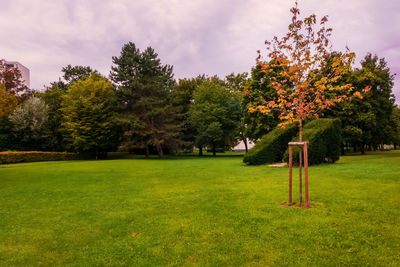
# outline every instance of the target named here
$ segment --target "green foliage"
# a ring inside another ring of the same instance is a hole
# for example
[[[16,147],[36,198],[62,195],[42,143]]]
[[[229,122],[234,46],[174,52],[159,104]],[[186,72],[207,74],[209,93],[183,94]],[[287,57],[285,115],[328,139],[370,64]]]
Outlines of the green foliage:
[[[264,114],[259,111],[249,112],[248,110],[251,103],[257,102],[257,100],[264,99],[267,101],[271,100],[278,95],[273,87],[271,78],[279,75],[279,70],[277,67],[275,72],[264,72],[261,65],[256,65],[251,72],[251,76],[247,84],[247,89],[243,98],[242,104],[243,116],[243,120],[246,127],[244,133],[244,135],[253,141],[256,141],[273,129],[279,124],[279,111],[274,111],[268,114]]]
[[[56,161],[73,160],[79,158],[77,154],[64,152],[52,152],[32,151],[9,151],[5,152],[0,152],[0,164],[18,163],[23,162],[27,162],[48,161]]]
[[[194,145],[196,132],[190,121],[189,114],[190,107],[193,102],[193,97],[196,87],[208,79],[205,75],[200,75],[195,78],[187,79],[180,79],[176,85],[173,88],[171,95],[171,101],[175,112],[177,116],[177,120],[181,123],[180,136],[179,134],[180,144],[180,149],[184,151],[191,152]]]
[[[44,92],[40,94],[40,98],[45,102],[48,107],[49,120],[48,124],[51,135],[54,141],[49,149],[55,151],[62,151],[66,148],[63,143],[63,138],[61,128],[62,115],[61,108],[62,99],[66,92],[66,88],[59,83],[54,83],[44,91]]]
[[[172,66],[162,64],[157,54],[150,46],[142,52],[137,48],[134,43],[130,42],[123,46],[120,57],[113,57],[113,65],[110,75],[113,82],[117,85],[117,89],[119,116],[119,122],[122,126],[123,132],[121,148],[127,150],[138,148],[146,148],[148,152],[150,147],[155,147],[161,159],[164,155],[163,148],[167,147],[173,150],[177,147],[177,138],[179,134],[179,126],[176,120],[176,114],[171,103],[171,92],[175,82],[173,78]]]
[[[390,118],[389,130],[390,138],[393,142],[396,148],[397,148],[398,145],[400,145],[400,108],[396,106],[394,108]]]
[[[212,147],[214,152],[217,147],[222,148],[231,146],[235,143],[237,134],[238,126],[240,119],[240,104],[237,95],[226,89],[225,86],[219,84],[211,81],[206,81],[197,87],[194,96],[194,103],[190,108],[189,115],[191,124],[196,130],[195,144],[199,147],[203,147],[207,146]]]
[[[246,87],[249,82],[248,73],[244,72],[245,73],[240,73],[236,74],[232,73],[225,77],[226,85],[231,92],[237,95],[237,97],[239,100],[241,109],[240,118],[238,122],[238,136],[243,143],[244,143],[246,152],[248,151],[247,144],[248,138],[246,130],[248,126],[246,123],[245,119],[248,112],[247,103],[245,103],[245,96],[244,92]]]
[[[61,124],[64,134],[64,138],[68,148],[76,152],[84,154],[91,154],[97,157],[102,153],[112,150],[115,146],[115,126],[114,122],[115,116],[115,103],[116,99],[114,86],[105,78],[94,72],[90,77],[76,82],[69,86],[66,94],[62,97],[61,110],[63,119]]]
[[[67,85],[69,85],[79,80],[82,80],[88,77],[93,73],[96,72],[97,74],[97,71],[93,71],[91,67],[87,66],[75,66],[73,67],[70,65],[67,66],[62,68],[62,72],[64,73],[63,77],[64,79],[67,83]]]
[[[303,140],[309,142],[308,151],[308,164],[313,165],[320,164],[326,162],[335,162],[339,159],[340,155],[341,137],[341,123],[339,119],[320,119],[318,120],[314,120],[306,124],[303,130]],[[299,158],[299,151],[298,147],[293,147],[293,162],[298,164]],[[284,161],[288,162],[288,150],[286,150],[284,157]],[[298,141],[299,137],[297,136],[291,140],[294,141]]]
[[[288,146],[288,142],[295,136],[298,130],[298,127],[295,123],[284,128],[277,128],[271,131],[260,139],[253,148],[249,150],[247,154],[246,153],[243,159],[243,162],[249,165],[261,165],[261,164],[278,162],[282,160],[284,153]]]
[[[343,142],[354,147],[360,146],[363,154],[364,148],[367,144],[375,147],[379,144],[387,143],[388,144],[393,142],[393,132],[391,120],[391,115],[394,108],[394,97],[392,93],[393,83],[394,76],[390,72],[388,67],[386,61],[370,54],[367,54],[361,63],[361,68],[356,69],[344,78],[343,83],[351,83],[354,87],[354,92],[360,92],[367,86],[371,86],[371,90],[367,93],[365,93],[362,99],[354,98],[350,101],[339,103],[330,111],[326,112],[325,117],[338,118],[342,121],[343,135]]]

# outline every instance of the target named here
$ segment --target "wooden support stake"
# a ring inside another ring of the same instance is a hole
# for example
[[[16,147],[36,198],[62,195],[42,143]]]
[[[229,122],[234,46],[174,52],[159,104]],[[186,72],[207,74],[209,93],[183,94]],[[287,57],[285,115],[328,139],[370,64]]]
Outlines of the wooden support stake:
[[[299,186],[299,192],[300,204],[300,208],[302,205],[303,200],[302,197],[302,149],[303,148],[299,147],[299,183],[300,181]]]
[[[292,204],[292,168],[293,156],[292,158],[293,147],[291,146],[289,146],[289,201],[288,203],[289,205]]]
[[[308,142],[305,142],[304,147],[304,163],[305,181],[305,185],[306,203],[306,207],[309,208],[310,206],[309,199],[308,182]]]

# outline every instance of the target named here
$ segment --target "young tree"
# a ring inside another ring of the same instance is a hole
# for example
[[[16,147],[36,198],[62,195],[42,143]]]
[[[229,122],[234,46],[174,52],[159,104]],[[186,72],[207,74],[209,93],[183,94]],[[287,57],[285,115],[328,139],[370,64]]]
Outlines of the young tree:
[[[171,92],[175,82],[173,78],[172,66],[166,65],[162,65],[160,60],[154,50],[150,47],[146,48],[143,52],[136,48],[134,43],[130,42],[123,46],[120,57],[113,57],[113,65],[110,75],[112,81],[116,84],[117,88],[119,115],[119,120],[123,128],[123,135],[121,147],[125,149],[145,148],[147,157],[151,147],[155,147],[161,159],[164,155],[163,149],[166,147],[173,148],[178,142],[177,138],[179,135],[179,126],[176,120],[176,116],[171,103]]]
[[[189,113],[190,121],[196,130],[195,144],[200,150],[199,155],[202,155],[202,148],[208,146],[212,148],[214,157],[215,156],[217,147],[224,148],[232,145],[236,142],[237,131],[240,119],[240,104],[237,95],[229,91],[226,87],[214,82],[208,81],[198,86],[194,95],[194,102],[190,109]]]
[[[348,50],[344,53],[340,53],[331,57],[330,37],[332,29],[326,27],[327,16],[322,17],[317,27],[317,20],[314,14],[302,19],[298,17],[300,13],[296,2],[295,6],[290,10],[292,14],[292,20],[288,28],[288,33],[281,39],[275,36],[272,40],[265,42],[268,53],[269,62],[264,60],[258,63],[263,71],[273,73],[275,69],[280,69],[279,75],[271,77],[272,84],[277,94],[271,99],[257,99],[254,103],[249,105],[249,110],[253,112],[257,110],[267,115],[274,110],[279,110],[279,117],[282,122],[279,126],[284,126],[290,123],[299,122],[299,141],[302,142],[302,133],[303,121],[307,118],[314,117],[318,118],[321,111],[353,97],[363,97],[358,91],[351,94],[353,88],[351,84],[344,84],[338,83],[344,75],[350,71],[355,55]],[[302,150],[300,150],[299,158],[300,170],[300,206],[302,203]],[[306,179],[306,198],[308,203],[308,185]],[[258,60],[262,58],[259,52]],[[329,57],[332,61],[326,61]],[[366,92],[370,88],[366,87]]]
[[[87,154],[95,156],[97,158],[105,154],[116,146],[115,129],[114,121],[115,117],[115,104],[116,102],[115,89],[110,81],[96,73],[92,73],[90,76],[83,80],[79,80],[71,84],[68,88],[67,92],[62,98],[61,108],[62,116],[62,121],[61,126],[64,133],[64,138],[68,148],[82,154]]]
[[[330,37],[332,29],[326,27],[327,15],[319,21],[320,29],[315,29],[317,22],[315,14],[301,20],[298,16],[300,12],[297,5],[291,9],[292,17],[292,23],[288,26],[289,32],[281,40],[275,37],[270,41],[265,42],[271,63],[258,62],[263,72],[273,73],[277,68],[281,69],[279,76],[271,77],[271,82],[277,94],[270,99],[259,99],[250,105],[249,110],[253,112],[257,110],[267,115],[274,110],[279,110],[280,114],[281,126],[297,121],[299,122],[299,138],[302,142],[302,122],[309,117],[319,117],[319,112],[332,106],[336,103],[349,99],[353,88],[350,83],[343,85],[337,82],[342,76],[350,71],[355,55],[348,51],[334,56],[328,72],[321,76],[321,69],[325,70],[326,58],[330,57]],[[356,91],[353,97],[361,97],[360,93]],[[258,58],[261,59],[261,53]]]

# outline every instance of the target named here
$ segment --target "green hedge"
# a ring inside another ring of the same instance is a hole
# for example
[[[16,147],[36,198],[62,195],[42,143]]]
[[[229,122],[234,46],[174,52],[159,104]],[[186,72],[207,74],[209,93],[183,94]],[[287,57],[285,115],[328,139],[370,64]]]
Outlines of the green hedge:
[[[27,162],[46,161],[56,161],[69,160],[78,159],[78,155],[74,153],[60,152],[51,152],[29,151],[7,151],[5,152],[0,152],[0,163],[6,164],[11,163]]]
[[[284,153],[288,146],[288,142],[295,136],[298,130],[298,125],[290,125],[285,128],[277,128],[262,137],[260,141],[251,149],[248,152],[244,157],[243,162],[249,165],[258,165],[268,163],[272,163],[277,162],[282,160]]]
[[[338,160],[340,156],[341,138],[341,123],[339,119],[321,119],[317,120],[314,120],[306,124],[303,129],[303,141],[309,141],[308,154],[308,161],[309,165],[320,164],[326,162],[334,162]],[[299,150],[297,146],[293,150],[293,162],[298,165],[299,154]],[[287,149],[284,156],[284,161],[288,162],[289,154]],[[291,141],[298,141],[299,139],[298,135]]]

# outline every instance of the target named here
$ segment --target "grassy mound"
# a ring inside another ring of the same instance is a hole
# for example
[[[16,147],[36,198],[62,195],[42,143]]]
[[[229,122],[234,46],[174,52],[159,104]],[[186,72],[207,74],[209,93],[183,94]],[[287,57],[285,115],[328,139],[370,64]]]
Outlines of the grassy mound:
[[[288,146],[288,142],[295,136],[298,130],[298,125],[291,125],[285,128],[277,128],[273,130],[269,133],[263,136],[259,142],[251,149],[248,152],[243,158],[243,162],[249,165],[259,165],[261,164],[277,162],[282,160],[284,153]]]

